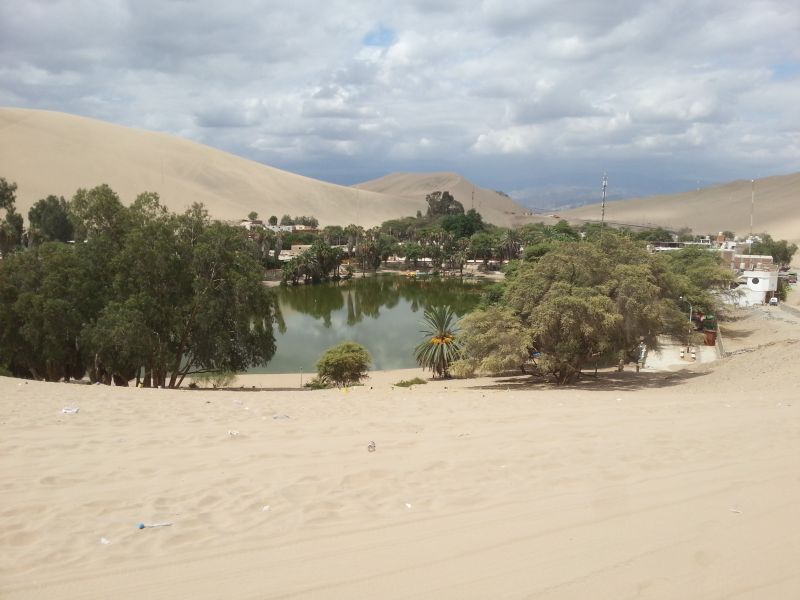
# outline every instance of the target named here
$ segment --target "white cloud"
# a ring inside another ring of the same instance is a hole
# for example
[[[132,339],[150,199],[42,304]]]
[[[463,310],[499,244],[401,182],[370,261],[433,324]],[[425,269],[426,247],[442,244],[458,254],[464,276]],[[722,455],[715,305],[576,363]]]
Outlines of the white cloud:
[[[283,168],[347,183],[397,170],[457,170],[493,189],[542,190],[540,183],[570,189],[611,162],[631,193],[661,192],[668,174],[693,170],[687,179],[731,179],[758,170],[796,170],[800,132],[800,4],[777,0],[745,4],[714,0],[700,4],[632,1],[485,0],[470,4],[451,0],[397,3],[386,0],[303,0],[288,4],[270,0],[244,0],[237,3],[112,0],[0,1],[0,102],[65,111],[183,135]]]

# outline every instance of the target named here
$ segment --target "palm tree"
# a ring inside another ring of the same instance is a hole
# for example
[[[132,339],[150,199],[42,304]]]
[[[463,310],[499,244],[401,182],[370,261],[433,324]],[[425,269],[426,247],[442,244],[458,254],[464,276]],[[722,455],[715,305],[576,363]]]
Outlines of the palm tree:
[[[424,314],[425,324],[427,328],[421,331],[427,337],[415,348],[415,357],[418,364],[424,369],[433,370],[434,376],[449,377],[449,367],[452,362],[459,358],[461,348],[455,338],[456,332],[454,325],[456,316],[451,306],[434,306],[428,308]]]
[[[520,250],[521,237],[518,231],[514,229],[507,229],[502,236],[500,243],[503,249],[504,253],[508,260],[512,260],[518,258]]]

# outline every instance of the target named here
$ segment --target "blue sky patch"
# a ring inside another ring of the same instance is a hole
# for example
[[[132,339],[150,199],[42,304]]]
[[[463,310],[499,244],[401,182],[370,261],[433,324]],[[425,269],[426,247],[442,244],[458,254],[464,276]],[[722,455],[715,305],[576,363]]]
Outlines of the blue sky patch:
[[[362,40],[364,45],[369,46],[387,47],[392,45],[396,39],[396,35],[394,30],[383,25],[378,25],[378,27],[367,33]]]
[[[800,62],[784,62],[773,65],[773,79],[780,80],[791,79],[800,75]]]

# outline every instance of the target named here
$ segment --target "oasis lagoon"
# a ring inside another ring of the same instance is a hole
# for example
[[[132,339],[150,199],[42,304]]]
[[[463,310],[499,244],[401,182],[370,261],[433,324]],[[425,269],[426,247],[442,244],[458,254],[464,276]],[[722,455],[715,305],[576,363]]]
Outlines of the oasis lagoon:
[[[474,309],[479,302],[483,285],[478,281],[462,281],[457,279],[409,278],[399,275],[384,274],[376,276],[322,284],[275,288],[285,328],[275,328],[277,352],[268,364],[249,370],[254,373],[316,373],[316,362],[325,350],[343,341],[352,340],[366,347],[372,357],[372,371],[415,367],[414,348],[423,338],[423,315],[426,308],[433,305],[450,305],[459,317]]]

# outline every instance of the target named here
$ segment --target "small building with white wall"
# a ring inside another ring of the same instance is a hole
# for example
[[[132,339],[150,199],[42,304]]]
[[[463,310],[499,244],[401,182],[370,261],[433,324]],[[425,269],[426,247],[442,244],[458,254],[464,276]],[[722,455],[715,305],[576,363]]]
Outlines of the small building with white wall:
[[[777,290],[778,282],[778,271],[756,270],[745,270],[739,278],[740,284],[738,288],[739,295],[734,302],[740,306],[749,306],[761,304],[765,304],[774,294]]]

